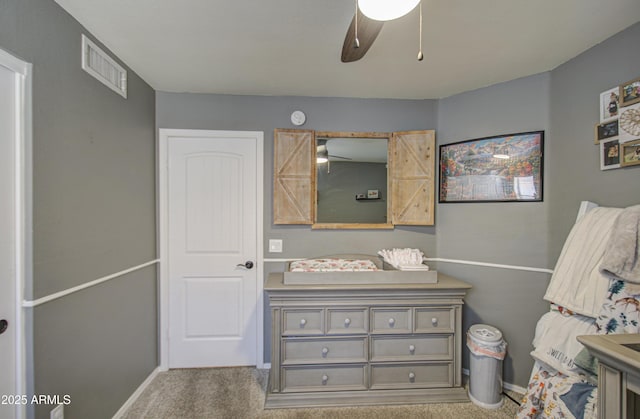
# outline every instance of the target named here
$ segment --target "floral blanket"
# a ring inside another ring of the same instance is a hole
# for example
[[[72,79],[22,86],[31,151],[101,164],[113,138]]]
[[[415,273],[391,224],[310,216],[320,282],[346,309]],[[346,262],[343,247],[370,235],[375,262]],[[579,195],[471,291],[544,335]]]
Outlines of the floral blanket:
[[[536,361],[528,387],[516,417],[520,419],[558,418],[579,419],[591,419],[597,417],[596,403],[597,397],[597,387],[592,383],[597,372],[597,360],[584,348],[575,359],[575,363],[585,372],[579,373],[564,374],[541,362]],[[611,279],[607,294],[599,315],[595,320],[596,334],[640,333],[640,284],[629,283],[621,280]],[[556,310],[568,317],[575,314],[553,304],[551,310]]]
[[[577,374],[569,376],[551,369],[536,361],[533,373],[528,386],[527,392],[523,398],[517,415],[517,419],[536,418],[551,418],[558,419],[562,418],[579,419],[597,419],[596,403],[597,399],[597,387],[586,380],[586,377]]]
[[[625,281],[613,279],[610,284],[607,296],[603,304],[601,312],[596,321],[597,334],[607,334],[640,333],[640,284],[630,283]]]

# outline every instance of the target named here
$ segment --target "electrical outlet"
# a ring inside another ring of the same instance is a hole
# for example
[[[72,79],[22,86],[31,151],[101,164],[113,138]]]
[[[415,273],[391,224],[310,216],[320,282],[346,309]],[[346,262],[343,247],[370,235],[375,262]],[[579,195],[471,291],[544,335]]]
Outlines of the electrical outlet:
[[[50,419],[64,419],[64,404],[60,404],[50,411]]]
[[[279,239],[270,239],[269,242],[269,252],[272,253],[282,253],[283,249],[283,241]]]

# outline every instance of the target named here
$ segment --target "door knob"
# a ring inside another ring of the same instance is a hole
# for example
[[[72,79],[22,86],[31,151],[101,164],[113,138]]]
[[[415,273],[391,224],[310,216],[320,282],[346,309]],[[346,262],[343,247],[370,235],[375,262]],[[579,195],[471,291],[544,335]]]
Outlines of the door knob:
[[[235,266],[239,267],[243,267],[247,269],[252,269],[254,265],[255,264],[251,261],[247,261],[243,264],[238,264]]]
[[[1,320],[0,321],[0,334],[4,333],[7,329],[9,324],[7,320],[3,319]]]

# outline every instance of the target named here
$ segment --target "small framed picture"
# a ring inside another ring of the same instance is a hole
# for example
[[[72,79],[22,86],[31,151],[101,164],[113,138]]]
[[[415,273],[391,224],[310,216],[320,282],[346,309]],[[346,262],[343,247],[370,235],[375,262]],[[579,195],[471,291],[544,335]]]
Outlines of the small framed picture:
[[[600,166],[601,170],[606,170],[615,169],[620,167],[620,145],[618,139],[608,139],[600,142]]]
[[[618,120],[613,120],[613,121],[596,124],[595,129],[595,143],[598,144],[601,140],[617,137],[619,132],[618,127]]]
[[[628,106],[638,102],[640,102],[640,77],[622,84],[619,88],[620,103],[618,104],[622,107]]]
[[[618,117],[619,99],[619,87],[614,87],[600,94],[600,116],[599,120],[602,124],[602,122],[610,121]]]
[[[379,197],[379,190],[368,190],[367,193],[367,198],[370,199],[378,199]]]
[[[621,149],[621,166],[627,166],[640,165],[640,140],[637,140],[625,143],[620,145]]]

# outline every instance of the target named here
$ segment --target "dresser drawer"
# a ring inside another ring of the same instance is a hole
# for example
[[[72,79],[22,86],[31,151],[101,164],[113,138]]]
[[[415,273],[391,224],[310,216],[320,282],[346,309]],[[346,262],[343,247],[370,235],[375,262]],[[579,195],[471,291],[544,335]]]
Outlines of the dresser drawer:
[[[314,339],[301,339],[295,338],[283,339],[282,344],[282,365],[301,364],[343,363],[362,363],[367,362],[367,337],[360,338],[340,339],[328,339],[324,338]]]
[[[307,367],[282,367],[282,392],[290,392],[323,391],[356,390],[366,390],[367,376],[367,369],[365,365],[347,366]]]
[[[392,337],[380,336],[372,337],[371,346],[371,362],[404,361],[418,360],[423,361],[448,361],[453,359],[453,351],[454,340],[452,335],[430,335],[426,336]]]
[[[282,330],[283,330],[282,334],[286,336],[295,335],[320,335],[324,333],[324,322],[323,309],[303,309],[294,308],[290,309],[283,309],[282,314],[283,321]]]
[[[327,334],[333,335],[346,334],[366,334],[368,331],[368,310],[365,308],[355,308],[351,309],[339,308],[327,308],[327,326],[328,324]]]
[[[421,388],[442,387],[449,387],[453,386],[453,368],[452,363],[432,363],[428,364],[411,364],[371,365],[371,389]]]
[[[415,333],[453,333],[455,325],[455,312],[453,307],[430,307],[428,308],[415,308]]]
[[[372,333],[381,334],[406,333],[412,333],[411,319],[412,309],[410,308],[372,308],[371,313]]]

